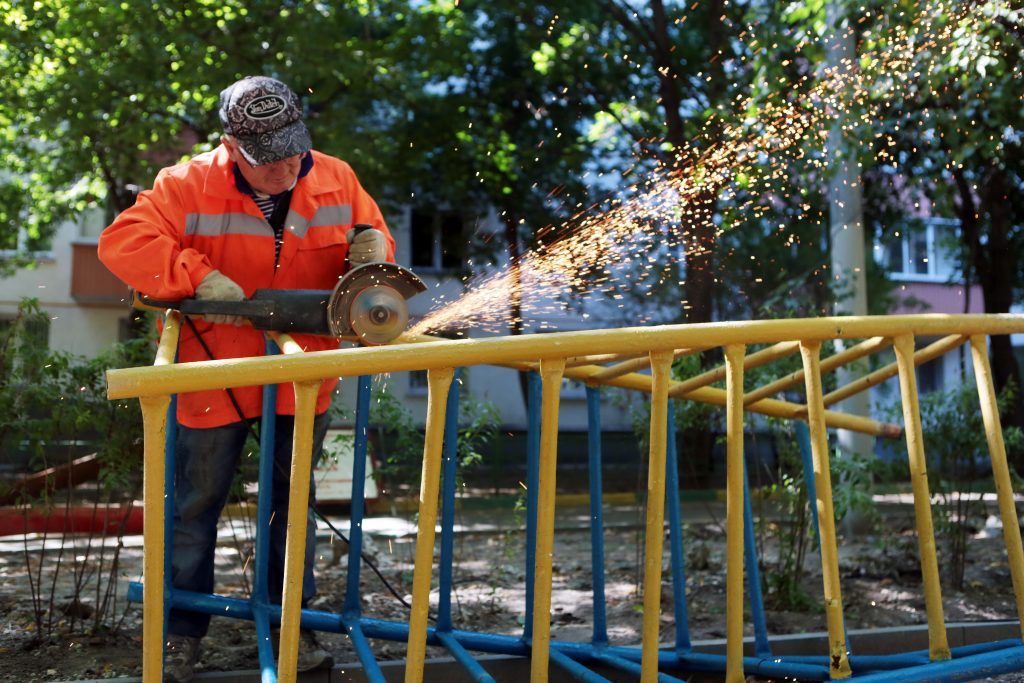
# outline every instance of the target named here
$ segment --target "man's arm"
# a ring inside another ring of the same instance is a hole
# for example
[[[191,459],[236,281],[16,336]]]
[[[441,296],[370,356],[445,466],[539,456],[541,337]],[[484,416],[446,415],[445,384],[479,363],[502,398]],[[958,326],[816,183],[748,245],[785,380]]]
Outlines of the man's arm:
[[[195,249],[183,248],[182,241],[185,230],[185,210],[177,181],[164,171],[158,175],[153,190],[141,192],[134,206],[124,211],[101,234],[98,247],[99,258],[110,271],[131,287],[154,298],[174,300],[194,296],[197,287],[214,268],[207,257]]]
[[[384,259],[369,259],[371,260],[384,260],[395,263],[396,243],[386,225],[382,214],[378,206],[371,196],[365,191],[353,172],[351,193],[352,197],[352,225],[365,224],[370,225],[384,235]],[[352,241],[353,237],[351,230],[347,238],[350,242],[350,255],[353,247]]]

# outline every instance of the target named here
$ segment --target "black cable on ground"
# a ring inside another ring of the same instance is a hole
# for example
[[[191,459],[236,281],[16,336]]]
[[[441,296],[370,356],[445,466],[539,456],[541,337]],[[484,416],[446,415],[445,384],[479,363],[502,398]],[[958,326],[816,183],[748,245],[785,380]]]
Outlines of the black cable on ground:
[[[370,568],[388,590],[406,609],[411,611],[412,607],[385,577],[371,559],[361,551],[360,555],[361,561]],[[250,435],[259,443],[260,437],[255,426],[255,421],[251,421],[246,418],[231,388],[225,388],[230,401],[241,421],[248,423]],[[309,504],[314,514],[328,526],[334,534],[349,546],[351,546],[349,539],[328,520],[315,504]],[[196,328],[191,318],[185,315],[185,321],[210,360],[215,360],[214,355]],[[278,469],[278,474],[290,479],[290,474],[286,473],[275,458],[275,465]],[[428,613],[428,620],[436,621],[434,615]]]

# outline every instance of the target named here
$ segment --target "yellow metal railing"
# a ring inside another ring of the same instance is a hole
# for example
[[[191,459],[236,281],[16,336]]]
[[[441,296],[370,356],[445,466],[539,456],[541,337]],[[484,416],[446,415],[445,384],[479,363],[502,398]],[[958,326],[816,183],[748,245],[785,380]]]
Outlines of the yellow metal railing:
[[[806,421],[809,426],[821,547],[824,607],[828,629],[830,676],[837,679],[852,675],[847,652],[829,464],[828,428],[839,428],[888,437],[906,436],[927,612],[930,658],[936,662],[951,656],[945,630],[914,367],[969,341],[990,453],[1018,613],[1024,615],[1024,557],[987,351],[987,336],[1024,332],[1024,315],[927,315],[756,321],[573,332],[503,338],[452,340],[405,338],[392,346],[303,353],[283,334],[275,337],[287,357],[234,359],[173,365],[180,318],[171,312],[167,318],[154,366],[108,371],[108,395],[111,399],[140,397],[145,431],[145,498],[144,681],[159,681],[163,614],[164,436],[171,394],[258,384],[295,383],[296,420],[282,619],[280,681],[294,681],[313,418],[317,388],[325,378],[427,369],[429,392],[405,681],[420,682],[423,676],[447,393],[456,367],[490,364],[540,371],[542,385],[537,534],[531,651],[531,681],[546,681],[551,656],[550,614],[559,399],[562,377],[651,393],[650,455],[645,549],[641,681],[657,680],[664,513],[667,403],[674,398],[725,406],[727,422],[727,649],[726,680],[743,681],[743,437],[745,412]],[[900,381],[904,427],[828,410],[828,406],[898,374]],[[821,376],[843,365],[886,349],[893,345],[897,361],[824,395]],[[722,347],[725,364],[693,377],[672,381],[671,366],[676,357]],[[796,353],[801,356],[803,368],[748,391],[743,372]],[[823,360],[822,343],[835,339],[866,340]],[[803,383],[806,399],[802,405],[772,397]],[[916,338],[942,337],[925,349],[915,350]],[[747,355],[746,349],[756,343],[770,346]],[[711,386],[724,379],[725,389]]]

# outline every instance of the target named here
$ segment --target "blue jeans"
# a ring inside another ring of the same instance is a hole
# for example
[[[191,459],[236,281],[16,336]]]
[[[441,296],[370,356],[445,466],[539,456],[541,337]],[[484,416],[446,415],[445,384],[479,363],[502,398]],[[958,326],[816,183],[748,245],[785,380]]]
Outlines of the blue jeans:
[[[245,421],[214,428],[196,429],[178,425],[175,454],[175,504],[171,561],[171,580],[174,588],[210,594],[214,587],[214,559],[218,520],[228,497],[230,487],[252,422]],[[280,415],[276,418],[268,572],[268,598],[271,603],[280,604],[282,594],[293,427],[293,416]],[[194,611],[171,609],[167,633],[201,638],[206,634],[211,616]],[[304,607],[316,592],[313,570],[315,555],[315,520],[311,508],[308,515],[302,602]],[[329,423],[328,414],[315,416],[313,431],[313,467],[318,460]],[[311,470],[310,483],[310,507],[315,502],[315,486]]]

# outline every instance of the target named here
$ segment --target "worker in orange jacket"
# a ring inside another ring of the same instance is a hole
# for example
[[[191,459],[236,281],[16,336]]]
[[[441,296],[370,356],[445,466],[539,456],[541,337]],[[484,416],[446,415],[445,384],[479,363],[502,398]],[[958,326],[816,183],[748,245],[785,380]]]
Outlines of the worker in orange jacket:
[[[284,83],[266,76],[246,77],[221,92],[219,113],[224,132],[219,148],[159,172],[152,190],[141,192],[135,205],[120,214],[99,238],[99,257],[115,275],[143,294],[162,300],[182,299],[242,300],[259,288],[331,290],[349,267],[375,261],[394,260],[395,243],[377,206],[346,162],[314,151],[297,96]],[[175,505],[171,580],[175,588],[212,594],[217,523],[252,422],[261,414],[261,387],[242,387],[230,390],[192,392],[178,396],[175,477]],[[278,390],[268,596],[279,603],[282,585],[295,394],[284,384]],[[183,326],[177,357],[182,362],[261,355],[264,347],[263,334],[233,316],[208,315]],[[165,681],[191,681],[210,615],[171,609],[164,669]],[[301,632],[298,670],[330,666],[332,657],[317,644],[312,632]],[[327,411],[336,380],[322,383],[314,423],[313,456],[319,455],[328,426]],[[303,606],[314,596],[315,522],[309,514],[303,594]],[[295,334],[294,338],[307,352],[338,347],[334,338]],[[354,224],[374,226],[355,235]],[[310,504],[316,491],[310,478]]]

